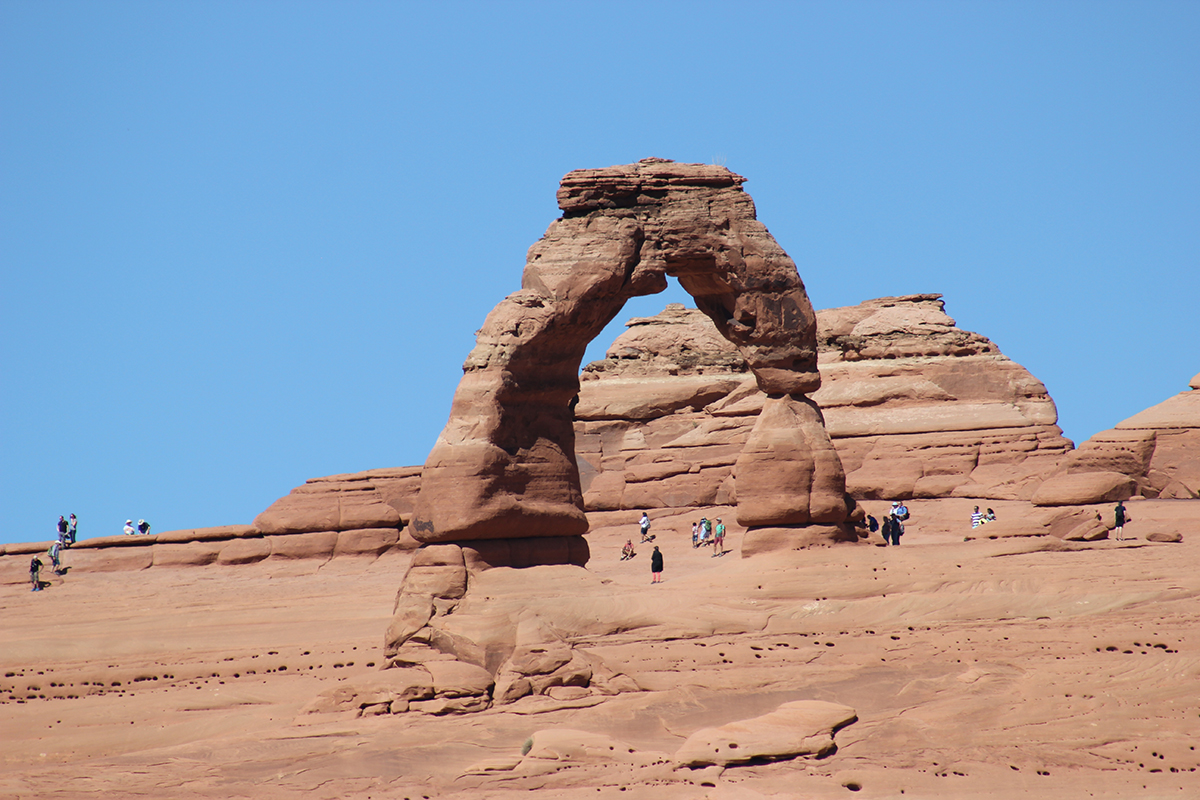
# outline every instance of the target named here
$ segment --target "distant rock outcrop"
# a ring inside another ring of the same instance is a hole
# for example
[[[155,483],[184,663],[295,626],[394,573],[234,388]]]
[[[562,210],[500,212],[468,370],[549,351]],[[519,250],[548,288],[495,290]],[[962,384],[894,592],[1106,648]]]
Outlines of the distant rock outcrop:
[[[868,300],[861,305],[817,311],[822,388],[813,395],[846,472],[847,490],[858,499],[961,497],[1028,499],[1072,447],[1057,425],[1057,411],[1044,386],[983,336],[959,329],[945,312],[939,294]],[[768,399],[748,377],[736,351],[718,337],[703,315],[674,303],[657,317],[631,320],[603,359],[586,366],[576,416],[577,448],[588,510],[606,510],[701,506],[733,503],[737,496],[730,476]]]
[[[1034,503],[1047,506],[1095,503],[1128,499],[1136,495],[1152,498],[1189,499],[1200,497],[1200,378],[1200,373],[1190,381],[1190,390],[1182,392],[1123,421],[1114,428],[1097,434],[1085,442],[1065,460],[1058,473],[1044,483],[1032,498]]]

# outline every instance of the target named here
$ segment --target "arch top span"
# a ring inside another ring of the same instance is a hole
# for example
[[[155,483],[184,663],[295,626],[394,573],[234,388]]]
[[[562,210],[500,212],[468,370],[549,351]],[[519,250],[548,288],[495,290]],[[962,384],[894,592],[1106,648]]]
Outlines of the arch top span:
[[[735,471],[740,518],[757,525],[837,524],[845,520],[844,476],[817,409],[804,395],[819,388],[815,314],[794,263],[757,219],[753,200],[741,189],[745,179],[723,167],[648,159],[634,164],[574,171],[564,177],[556,196],[563,214],[529,250],[520,290],[502,301],[488,316],[467,359],[447,425],[426,462],[413,525],[414,537],[426,542],[578,536],[587,531],[574,446],[572,406],[579,389],[578,372],[587,345],[619,312],[628,298],[661,292],[673,276],[743,355],[763,392],[786,409],[763,415]],[[804,462],[795,469],[763,469],[774,458]]]

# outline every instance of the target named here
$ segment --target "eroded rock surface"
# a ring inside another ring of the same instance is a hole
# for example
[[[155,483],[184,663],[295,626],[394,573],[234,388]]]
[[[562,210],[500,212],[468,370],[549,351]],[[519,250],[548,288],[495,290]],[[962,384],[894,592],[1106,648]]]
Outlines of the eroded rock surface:
[[[867,300],[861,305],[817,311],[822,387],[812,396],[845,471],[848,492],[860,499],[967,497],[1028,500],[1072,447],[1058,429],[1056,409],[1044,386],[982,335],[958,329],[937,294]],[[736,350],[717,336],[704,315],[675,304],[655,318],[633,319],[602,360],[585,367],[576,426],[581,471],[588,510],[698,507],[733,503],[738,497],[731,476],[765,407],[773,405],[750,377]],[[764,461],[764,475],[773,468]]]
[[[1190,381],[1190,388],[1121,422],[1113,429],[1100,432],[1085,442],[1066,459],[1059,472],[1040,487],[1032,501],[1040,505],[1064,505],[1094,503],[1128,499],[1135,496],[1169,499],[1192,499],[1200,497],[1200,374]]]
[[[802,524],[814,515],[840,523],[846,516],[843,472],[816,413],[801,398],[819,387],[815,316],[794,264],[756,218],[753,202],[741,187],[744,179],[722,167],[647,159],[634,165],[571,172],[563,180],[557,196],[563,215],[530,250],[520,289],[490,312],[466,361],[449,420],[425,464],[412,527],[414,538],[427,543],[548,537],[572,539],[587,531],[575,443],[575,407],[580,393],[579,368],[586,347],[631,297],[663,291],[668,276],[676,277],[723,339],[729,341],[759,390],[787,409],[808,408],[805,414],[760,415],[763,427],[742,471],[743,508],[755,524]],[[768,458],[799,483],[799,490],[784,483],[755,464]],[[778,428],[803,419],[800,441]],[[728,382],[700,392],[716,395],[734,386]],[[671,410],[671,404],[635,413],[653,414]]]

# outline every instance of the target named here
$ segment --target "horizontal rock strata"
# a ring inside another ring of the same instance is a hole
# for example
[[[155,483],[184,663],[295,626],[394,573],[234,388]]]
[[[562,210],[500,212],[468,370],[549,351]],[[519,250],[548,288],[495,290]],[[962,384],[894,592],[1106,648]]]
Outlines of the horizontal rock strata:
[[[1056,408],[1042,384],[981,335],[959,329],[945,312],[939,294],[869,300],[857,306],[817,311],[822,388],[813,395],[846,473],[847,490],[858,499],[957,497],[1028,499],[1072,447],[1058,429]],[[737,501],[731,474],[768,399],[748,376],[734,349],[717,336],[703,315],[674,303],[656,318],[633,319],[602,360],[585,367],[576,419],[577,445],[588,510],[640,509],[728,504]]]
[[[1191,379],[1189,390],[1180,393],[1119,423],[1115,428],[1096,434],[1068,456],[1057,473],[1040,487],[1032,500],[1039,505],[1064,505],[1122,500],[1135,496],[1169,499],[1191,499],[1200,497],[1200,374]]]

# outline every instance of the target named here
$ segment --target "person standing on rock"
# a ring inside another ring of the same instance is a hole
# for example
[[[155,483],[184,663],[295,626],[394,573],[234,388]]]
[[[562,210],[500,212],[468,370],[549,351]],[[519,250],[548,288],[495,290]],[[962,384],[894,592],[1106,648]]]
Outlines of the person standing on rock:
[[[77,527],[78,521],[76,516],[73,512],[69,518],[66,546],[68,547],[72,546],[76,543],[77,533]]]
[[[1129,519],[1126,515],[1126,509],[1120,500],[1115,508],[1114,530],[1115,536],[1115,540],[1119,541],[1123,541],[1123,527]]]
[[[662,583],[661,575],[664,565],[664,561],[663,556],[658,546],[655,545],[651,558],[652,583]]]
[[[61,541],[55,541],[50,547],[48,551],[48,555],[51,560],[52,566],[56,574],[62,574],[61,569],[61,562],[60,555],[62,547],[63,546]]]
[[[65,518],[61,514],[57,524],[58,538],[61,541],[65,541],[69,530],[69,526]]]
[[[904,533],[904,528],[903,521],[909,518],[909,513],[907,508],[901,501],[894,501],[892,505],[890,516],[892,523],[891,529],[892,545],[897,547],[900,543],[900,538]]]
[[[693,549],[697,549],[699,546],[699,523],[694,521],[692,528],[692,545]]]
[[[32,591],[36,592],[42,590],[40,575],[40,571],[43,563],[36,557],[31,560],[30,567],[30,577],[32,584]]]
[[[714,552],[712,557],[716,557],[724,555],[725,551],[724,547],[724,543],[726,528],[721,518],[717,518],[716,525],[714,543]]]
[[[650,526],[650,521],[647,513],[643,511],[640,522],[641,543],[644,543],[650,540],[649,534]]]

